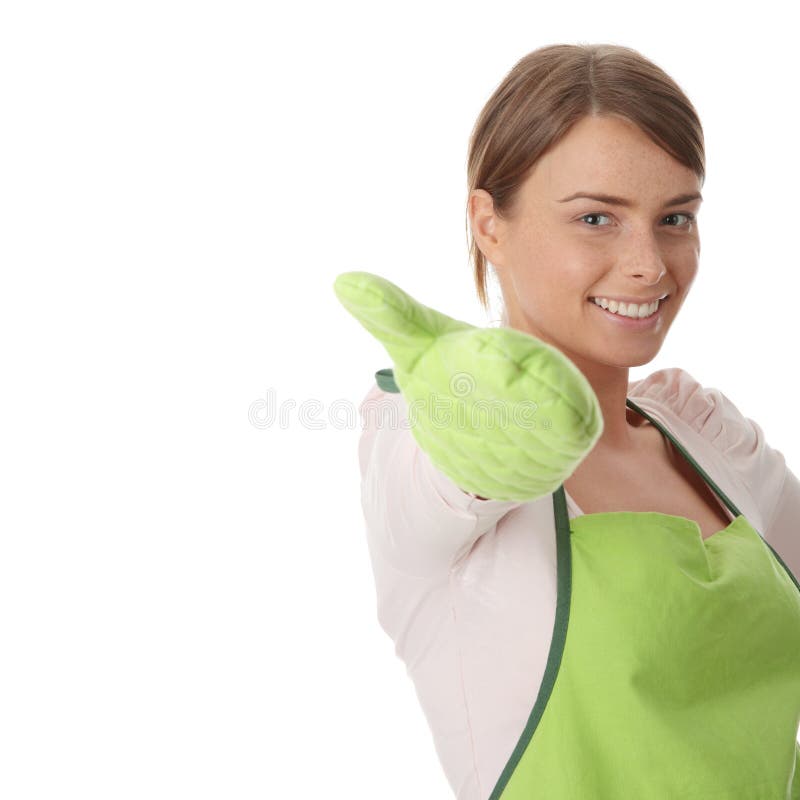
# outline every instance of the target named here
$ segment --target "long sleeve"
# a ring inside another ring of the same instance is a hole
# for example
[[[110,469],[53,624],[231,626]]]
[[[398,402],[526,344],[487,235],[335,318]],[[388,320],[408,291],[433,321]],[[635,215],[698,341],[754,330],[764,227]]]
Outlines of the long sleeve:
[[[776,551],[798,581],[800,581],[800,482],[790,469],[786,467],[783,485],[771,520],[768,524],[764,537]]]
[[[408,576],[422,578],[437,574],[446,575],[459,557],[469,550],[479,537],[494,526],[502,516],[518,506],[519,502],[481,499],[464,491],[435,467],[411,433],[406,401],[401,393],[385,392],[374,384],[359,407],[363,427],[359,445],[359,459],[361,474],[361,499],[371,548],[396,570]]]

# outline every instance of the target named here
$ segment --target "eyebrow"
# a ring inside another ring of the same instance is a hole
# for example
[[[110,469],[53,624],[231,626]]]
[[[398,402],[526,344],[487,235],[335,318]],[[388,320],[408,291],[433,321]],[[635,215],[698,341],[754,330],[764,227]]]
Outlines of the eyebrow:
[[[629,200],[615,196],[595,193],[593,194],[582,190],[562,199],[557,202],[567,202],[579,198],[583,198],[625,207],[632,207],[634,204]],[[674,197],[665,203],[663,207],[669,207],[689,202],[698,199],[702,201],[702,196],[699,192],[695,193],[681,194]]]

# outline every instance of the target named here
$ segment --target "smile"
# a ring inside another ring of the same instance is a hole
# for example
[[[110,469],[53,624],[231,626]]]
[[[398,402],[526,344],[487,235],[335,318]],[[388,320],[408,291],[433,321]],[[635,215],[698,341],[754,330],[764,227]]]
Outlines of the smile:
[[[666,299],[667,295],[665,295],[648,304],[644,303],[640,304],[620,302],[602,297],[589,298],[591,301],[612,313],[636,319],[649,317],[657,311],[659,304],[662,300]]]
[[[602,317],[612,323],[632,331],[651,329],[657,325],[662,317],[663,305],[668,302],[669,296],[659,299],[648,305],[620,304],[615,301],[609,301],[604,298],[589,298],[588,301]],[[611,310],[612,306],[616,306],[615,310]]]

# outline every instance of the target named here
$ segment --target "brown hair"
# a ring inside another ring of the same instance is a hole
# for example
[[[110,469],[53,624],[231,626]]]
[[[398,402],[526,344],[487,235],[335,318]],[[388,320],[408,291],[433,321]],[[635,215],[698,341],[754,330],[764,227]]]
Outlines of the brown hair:
[[[633,122],[657,144],[697,174],[702,185],[705,177],[705,157],[703,131],[697,112],[678,84],[659,67],[631,48],[609,44],[554,44],[535,49],[516,63],[485,104],[476,121],[470,137],[467,162],[468,196],[473,189],[482,188],[492,195],[495,213],[502,218],[510,218],[519,189],[533,165],[546,150],[555,145],[582,117],[613,115],[624,117]],[[487,309],[487,260],[478,247],[469,228],[469,213],[467,204],[467,225],[475,282],[480,303]]]

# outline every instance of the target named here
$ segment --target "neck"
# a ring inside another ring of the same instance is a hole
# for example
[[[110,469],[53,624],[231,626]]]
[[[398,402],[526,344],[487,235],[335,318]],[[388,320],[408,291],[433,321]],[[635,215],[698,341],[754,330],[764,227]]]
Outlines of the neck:
[[[567,350],[546,337],[540,331],[532,334],[557,348],[576,365],[589,382],[598,400],[603,417],[604,429],[592,452],[622,454],[629,453],[640,444],[641,438],[638,434],[647,420],[638,413],[626,405],[629,379],[629,368],[604,364],[589,360]]]
[[[639,443],[638,433],[645,420],[642,416],[626,405],[629,380],[629,368],[606,365],[584,360],[577,356],[566,353],[567,357],[574,362],[588,380],[598,399],[604,422],[604,429],[595,446],[596,451],[624,453],[632,451]]]
[[[646,430],[647,420],[634,410],[629,408],[626,403],[629,379],[629,368],[605,364],[586,359],[564,348],[540,331],[523,315],[504,307],[503,320],[512,327],[525,331],[558,349],[575,364],[589,382],[598,400],[603,417],[604,428],[592,451],[597,455],[607,454],[616,456],[630,453],[642,443],[641,433]]]

